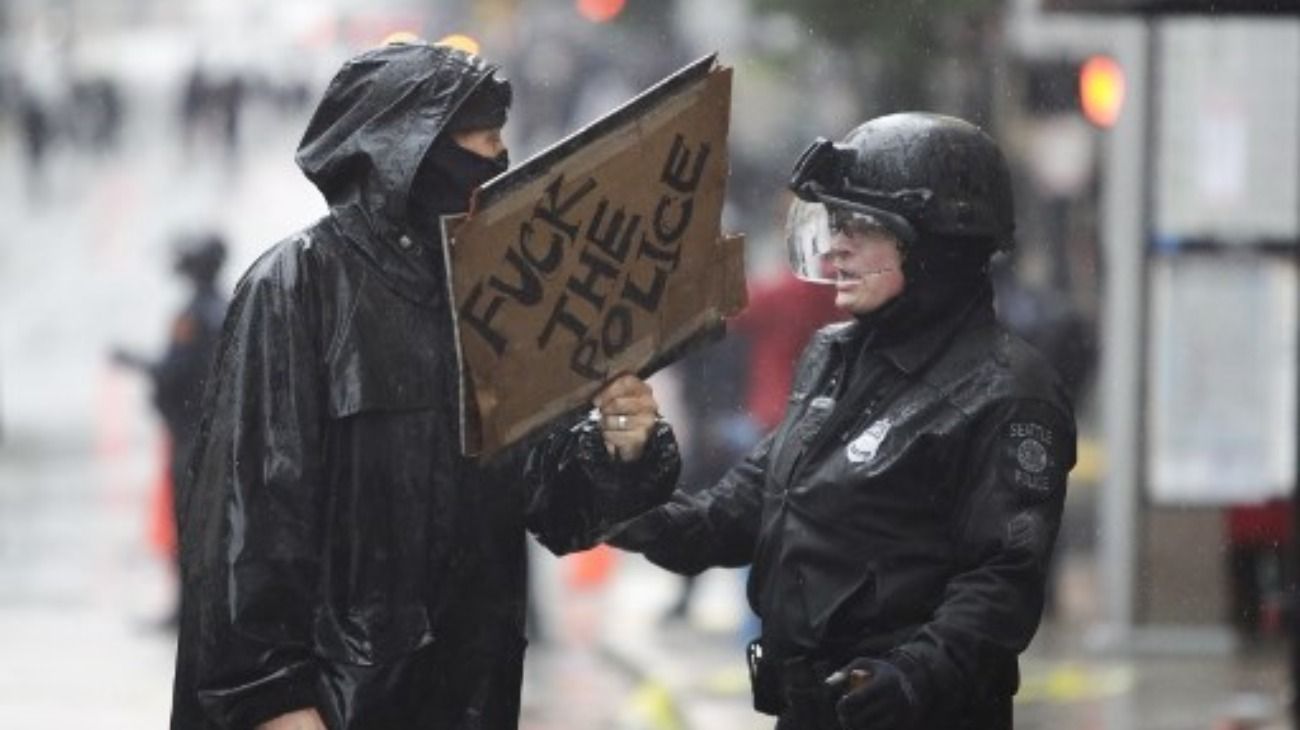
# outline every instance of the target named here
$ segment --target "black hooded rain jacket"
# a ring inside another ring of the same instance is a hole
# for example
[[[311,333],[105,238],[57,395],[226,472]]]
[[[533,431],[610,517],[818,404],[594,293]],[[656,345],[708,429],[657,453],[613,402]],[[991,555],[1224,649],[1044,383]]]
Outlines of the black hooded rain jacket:
[[[465,54],[427,45],[393,45],[348,61],[327,89],[299,148],[297,163],[328,199],[330,215],[264,253],[240,281],[225,326],[192,468],[195,487],[181,506],[183,598],[172,729],[247,728],[291,710],[316,706],[331,730],[390,730],[396,728],[513,728],[517,725],[523,653],[526,578],[525,529],[557,553],[591,546],[608,526],[666,500],[677,474],[676,444],[665,425],[656,430],[639,465],[612,464],[592,420],[561,428],[482,465],[460,457],[457,411],[458,372],[439,240],[422,239],[407,219],[408,193],[418,164],[457,107],[493,69]]]

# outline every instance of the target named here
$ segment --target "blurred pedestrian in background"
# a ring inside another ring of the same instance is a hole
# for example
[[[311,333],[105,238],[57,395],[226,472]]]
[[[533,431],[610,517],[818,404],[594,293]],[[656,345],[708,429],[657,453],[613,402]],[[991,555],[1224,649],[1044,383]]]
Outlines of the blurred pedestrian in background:
[[[328,87],[300,143],[296,162],[329,202],[329,215],[273,247],[252,266],[238,286],[219,349],[209,405],[193,462],[197,488],[180,506],[184,595],[172,718],[173,730],[209,728],[279,730],[390,730],[394,728],[514,728],[518,722],[524,646],[526,584],[525,527],[557,554],[591,547],[609,527],[667,499],[679,469],[672,432],[659,420],[651,389],[632,375],[616,379],[595,398],[601,416],[567,423],[484,464],[461,456],[459,432],[460,373],[444,266],[443,216],[467,212],[473,191],[509,166],[502,135],[512,88],[481,58],[445,47],[403,42],[367,52],[345,63]]]
[[[1227,541],[1225,553],[1229,583],[1229,621],[1246,648],[1255,649],[1282,633],[1287,612],[1295,610],[1288,592],[1294,584],[1295,569],[1294,536],[1295,517],[1291,500],[1275,499],[1263,503],[1233,505],[1224,510],[1225,530]]]
[[[686,423],[681,425],[683,470],[679,488],[688,492],[701,490],[715,483],[736,460],[748,452],[756,438],[756,429],[745,408],[745,389],[749,376],[749,344],[746,337],[733,333],[720,342],[693,352],[674,365],[671,372],[680,384],[682,410]],[[678,594],[662,617],[663,623],[688,622],[697,576],[682,576]]]
[[[175,555],[176,507],[191,488],[184,470],[196,439],[201,412],[202,399],[228,303],[227,295],[219,285],[220,274],[227,255],[227,247],[222,235],[215,231],[179,236],[174,244],[174,272],[186,280],[191,289],[189,298],[172,322],[166,351],[160,359],[155,360],[117,348],[112,353],[114,363],[139,370],[149,378],[153,387],[153,403],[164,422],[167,434],[167,474],[154,500],[153,540]],[[178,614],[167,618],[168,625],[175,625]]]
[[[234,72],[218,79],[207,72],[201,64],[196,63],[188,75],[181,93],[178,110],[183,150],[187,156],[191,155],[197,143],[207,146],[216,146],[222,149],[228,162],[234,162],[239,154],[241,122],[248,95],[248,84],[240,74]]]
[[[734,463],[748,453],[763,436],[776,428],[785,416],[788,395],[798,357],[816,330],[845,316],[834,304],[833,292],[825,286],[799,279],[784,267],[777,274],[750,281],[746,310],[728,324],[728,336],[724,341],[688,356],[676,367],[683,384],[690,437],[683,447],[682,490],[702,490],[716,483]],[[663,618],[668,621],[687,619],[696,576],[686,575],[677,598]]]
[[[117,364],[135,368],[148,375],[153,385],[153,402],[164,422],[172,445],[170,462],[173,485],[181,494],[185,490],[183,467],[193,447],[201,413],[202,397],[228,304],[228,297],[219,285],[220,274],[227,256],[227,246],[222,235],[213,231],[177,238],[174,252],[174,272],[185,279],[191,290],[189,298],[172,322],[166,351],[161,359],[153,360],[119,348],[114,350],[113,359]]]
[[[856,128],[840,145],[818,139],[798,161],[791,186],[799,198],[790,209],[788,231],[792,266],[802,278],[835,284],[835,303],[855,320],[820,330],[802,356],[783,422],[717,484],[699,493],[677,492],[670,503],[617,529],[611,541],[671,570],[691,574],[711,566],[752,564],[748,595],[763,627],[749,654],[756,709],[779,716],[779,730],[1011,729],[1019,656],[1040,623],[1047,566],[1059,527],[1067,475],[1075,460],[1075,429],[1071,405],[1056,374],[1038,352],[1005,331],[994,315],[988,259],[1011,243],[1014,224],[1009,174],[998,146],[975,126],[951,117],[913,113],[876,118]]]
[[[749,376],[746,380],[746,410],[762,435],[776,428],[784,418],[796,362],[814,333],[825,325],[844,318],[844,312],[836,308],[832,291],[828,287],[800,279],[786,269],[771,278],[754,282],[750,287],[748,306],[734,322],[734,331],[749,342]]]
[[[47,160],[55,135],[54,124],[49,110],[44,102],[33,93],[27,90],[19,90],[19,113],[23,137],[28,191],[28,202],[40,203],[46,191],[46,170]]]

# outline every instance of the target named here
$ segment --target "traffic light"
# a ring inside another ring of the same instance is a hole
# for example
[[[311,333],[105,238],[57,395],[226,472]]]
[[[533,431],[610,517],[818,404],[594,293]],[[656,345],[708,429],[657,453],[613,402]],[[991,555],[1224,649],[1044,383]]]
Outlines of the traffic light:
[[[1090,57],[1081,65],[1079,73],[1079,100],[1082,112],[1087,120],[1098,127],[1109,128],[1118,120],[1124,99],[1125,85],[1123,70],[1115,60],[1107,56],[1098,55]]]
[[[625,0],[576,0],[576,6],[579,13],[586,19],[594,23],[604,23],[613,20],[623,9],[625,5]]]

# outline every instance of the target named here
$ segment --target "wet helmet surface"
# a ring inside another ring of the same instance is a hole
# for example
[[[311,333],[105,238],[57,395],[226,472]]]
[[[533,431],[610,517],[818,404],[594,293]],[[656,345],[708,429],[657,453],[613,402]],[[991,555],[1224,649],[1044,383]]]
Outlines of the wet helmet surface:
[[[803,200],[853,210],[875,217],[893,231],[905,244],[923,237],[938,237],[977,241],[993,250],[1011,248],[1014,230],[1014,208],[1008,166],[997,144],[975,125],[953,117],[927,113],[900,113],[873,119],[857,127],[838,144],[820,138],[807,149],[796,165],[790,188]]]

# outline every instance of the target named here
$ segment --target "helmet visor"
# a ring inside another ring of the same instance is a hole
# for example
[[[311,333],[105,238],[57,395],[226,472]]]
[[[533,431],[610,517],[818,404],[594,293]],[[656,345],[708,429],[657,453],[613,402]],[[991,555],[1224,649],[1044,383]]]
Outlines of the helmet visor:
[[[856,237],[879,233],[898,239],[897,233],[877,216],[839,205],[795,199],[791,205],[787,215],[786,230],[787,249],[791,270],[798,278],[815,283],[834,284],[838,275],[830,256],[836,239],[843,236]]]

